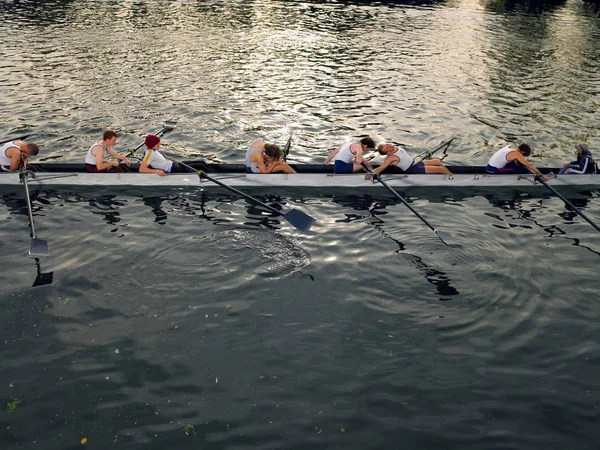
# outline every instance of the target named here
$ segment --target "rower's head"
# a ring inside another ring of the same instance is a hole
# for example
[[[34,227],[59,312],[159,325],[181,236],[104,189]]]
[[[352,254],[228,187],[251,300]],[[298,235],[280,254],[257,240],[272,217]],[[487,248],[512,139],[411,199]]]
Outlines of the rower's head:
[[[528,144],[524,143],[520,145],[519,145],[518,149],[521,154],[526,157],[530,156],[532,149]]]
[[[374,140],[368,136],[361,139],[360,140],[360,144],[365,147],[366,152],[367,151],[374,151],[376,146]]]
[[[117,134],[115,131],[111,130],[106,130],[103,135],[103,139],[109,146],[113,146],[116,144],[117,140]]]
[[[25,154],[26,153],[30,156],[34,156],[38,154],[39,152],[39,146],[35,144],[31,143],[27,143],[25,148],[26,148]]]
[[[385,144],[380,144],[377,148],[377,152],[381,155],[386,155],[395,152],[396,148],[393,144],[387,144],[383,143]]]
[[[160,138],[157,136],[153,134],[148,134],[145,139],[145,144],[147,148],[151,149],[155,149],[159,147],[160,145]]]
[[[581,155],[582,154],[585,152],[589,152],[589,145],[586,143],[576,143],[575,146],[577,153]]]
[[[264,147],[264,152],[266,156],[273,160],[277,160],[281,159],[282,155],[280,148],[277,145],[273,144],[265,144]]]

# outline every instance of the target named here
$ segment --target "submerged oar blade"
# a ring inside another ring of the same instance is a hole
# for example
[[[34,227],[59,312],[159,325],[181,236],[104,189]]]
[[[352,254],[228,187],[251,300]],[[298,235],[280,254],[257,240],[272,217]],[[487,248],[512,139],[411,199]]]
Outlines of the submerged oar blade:
[[[38,273],[32,287],[36,287],[39,286],[52,284],[53,280],[53,276],[54,272],[50,272],[48,273]]]
[[[308,232],[312,226],[316,221],[316,219],[310,216],[299,210],[296,209],[292,209],[289,211],[282,215],[289,223],[302,232]]]
[[[29,257],[49,257],[48,246],[48,241],[36,238],[32,238],[30,244]]]
[[[436,229],[435,232],[438,236],[446,245],[451,246],[456,246],[460,245],[458,243],[449,232],[441,231]]]

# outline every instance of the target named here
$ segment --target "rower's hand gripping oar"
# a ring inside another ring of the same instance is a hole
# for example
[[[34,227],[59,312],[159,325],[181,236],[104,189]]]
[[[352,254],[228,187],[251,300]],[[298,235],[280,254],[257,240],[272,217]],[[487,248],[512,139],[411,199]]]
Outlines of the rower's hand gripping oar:
[[[28,255],[31,257],[45,257],[49,256],[47,241],[37,238],[36,235],[34,225],[31,202],[29,194],[27,178],[28,174],[23,163],[21,166],[20,178],[24,184],[29,218],[30,221],[31,233],[30,249]]]
[[[366,170],[395,196],[414,214],[424,223],[432,230],[436,233],[439,238],[447,245],[452,246],[459,245],[449,232],[442,231],[437,229],[433,226],[412,207],[407,201],[390,186],[382,179],[380,175],[376,173],[369,167],[363,162],[362,165]]]
[[[166,121],[161,129],[156,133],[154,134],[159,137],[160,137],[166,133],[171,131],[176,128],[177,122],[175,121]],[[145,145],[145,141],[135,148],[127,152],[127,157],[129,157],[134,156],[135,152]]]
[[[316,221],[316,219],[297,209],[292,209],[284,213],[261,201],[214,178],[206,174],[205,172],[197,170],[191,166],[177,160],[178,164],[190,171],[196,173],[200,178],[204,178],[226,189],[231,191],[244,198],[265,208],[274,214],[283,216],[290,224],[302,232],[307,232]]]
[[[531,169],[527,168],[534,177],[535,180],[541,183],[552,192],[556,195],[572,210],[579,215],[584,219],[597,230],[600,231],[600,227],[597,225],[590,219],[580,210],[561,194],[555,189],[546,182],[542,177],[531,170]]]

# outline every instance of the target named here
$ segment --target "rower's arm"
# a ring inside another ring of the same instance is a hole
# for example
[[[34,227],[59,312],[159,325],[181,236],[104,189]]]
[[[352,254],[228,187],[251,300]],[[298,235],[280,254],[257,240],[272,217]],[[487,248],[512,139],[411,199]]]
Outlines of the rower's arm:
[[[364,160],[363,156],[363,152],[362,145],[360,144],[355,144],[353,145],[358,145],[358,149],[356,150],[355,159],[356,163],[361,164],[362,164]]]
[[[537,175],[541,177],[544,181],[548,181],[548,178],[543,175],[538,169],[526,160],[524,156],[519,153],[518,153],[516,158],[515,159],[521,164],[525,166],[535,173]]]
[[[325,165],[330,163],[340,150],[341,147],[337,147],[337,148],[331,151],[326,159],[323,163]]]
[[[130,160],[125,156],[115,151],[113,147],[111,147],[108,149],[108,153],[114,158],[118,160],[124,161],[127,165],[130,165]]]
[[[93,154],[95,149],[97,151],[94,155],[96,159],[96,169],[100,171],[108,169],[111,167],[118,167],[118,162],[110,161],[104,161],[104,154],[102,146],[98,145],[91,150]],[[98,151],[99,148],[102,151]]]
[[[16,171],[19,167],[20,162],[21,158],[21,150],[14,147],[10,147],[6,152],[5,154],[11,158],[10,169],[12,171]],[[26,164],[27,160],[26,155],[22,155],[24,156],[24,164]]]
[[[250,160],[256,163],[260,172],[264,174],[269,173],[273,170],[271,168],[271,171],[267,168],[265,163],[264,158],[261,152],[255,152],[250,155]]]
[[[163,170],[150,168],[149,161],[153,150],[149,149],[144,159],[140,165],[139,170],[140,173],[149,173],[156,174],[160,176],[164,176],[165,175]]]
[[[399,163],[399,158],[396,156],[387,156],[383,163],[377,168],[372,171],[377,174],[378,174],[384,171],[390,164],[395,163],[396,159]]]

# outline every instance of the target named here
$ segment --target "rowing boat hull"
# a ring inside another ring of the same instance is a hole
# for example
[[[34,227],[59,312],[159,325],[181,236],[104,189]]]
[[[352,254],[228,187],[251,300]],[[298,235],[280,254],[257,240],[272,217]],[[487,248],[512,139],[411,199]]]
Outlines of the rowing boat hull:
[[[303,170],[296,174],[246,174],[240,170],[240,165],[215,164],[207,166],[215,171],[207,171],[210,176],[230,186],[240,188],[324,188],[367,189],[383,187],[380,183],[365,179],[365,174],[334,174],[318,165],[303,165]],[[217,186],[210,181],[201,179],[195,173],[172,173],[162,178],[154,174],[128,173],[88,173],[79,169],[80,165],[73,165],[78,170],[68,170],[70,165],[46,163],[35,166],[39,171],[33,173],[27,178],[32,186],[102,186],[171,187],[195,187],[212,188]],[[432,187],[448,189],[455,188],[493,188],[497,187],[528,188],[535,186],[544,187],[535,181],[533,175],[487,175],[482,167],[460,167],[448,167],[456,173],[452,175],[443,175],[431,174],[425,175],[383,174],[382,178],[393,188],[415,188]],[[562,175],[551,178],[549,183],[553,186],[570,186],[578,188],[588,187],[592,188],[600,186],[600,174]],[[0,173],[0,185],[19,185],[20,181],[18,173]],[[316,170],[312,172],[305,170],[313,166]],[[233,170],[227,170],[229,165]]]

